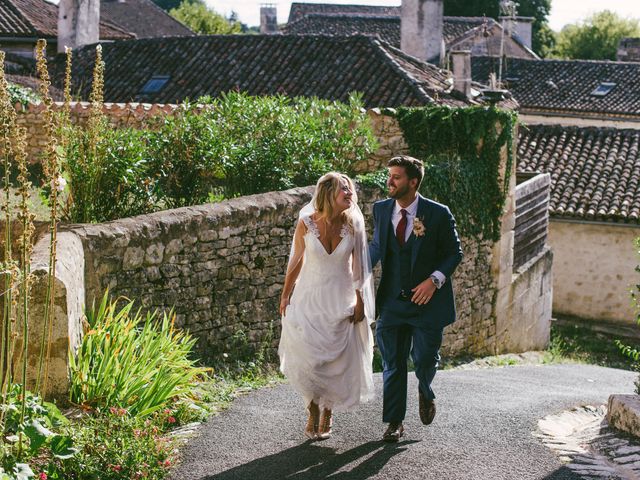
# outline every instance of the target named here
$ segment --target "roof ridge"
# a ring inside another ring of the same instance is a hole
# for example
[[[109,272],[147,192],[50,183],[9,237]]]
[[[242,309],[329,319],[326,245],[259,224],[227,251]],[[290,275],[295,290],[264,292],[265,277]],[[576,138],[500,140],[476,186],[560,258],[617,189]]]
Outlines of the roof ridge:
[[[567,59],[545,58],[534,59],[524,58],[514,58],[509,58],[509,61],[526,62],[551,63],[589,64],[614,65],[631,65],[640,67],[640,62],[610,60],[573,59]],[[493,58],[487,55],[479,55],[474,58],[480,59]]]
[[[370,42],[378,45],[377,52],[385,57],[390,62],[391,66],[394,70],[408,81],[418,94],[421,97],[428,103],[434,103],[435,99],[431,97],[417,80],[398,63],[391,53],[400,57],[405,57],[405,60],[411,61],[420,60],[403,52],[377,37],[368,37]],[[425,62],[420,63],[424,63],[429,64]]]

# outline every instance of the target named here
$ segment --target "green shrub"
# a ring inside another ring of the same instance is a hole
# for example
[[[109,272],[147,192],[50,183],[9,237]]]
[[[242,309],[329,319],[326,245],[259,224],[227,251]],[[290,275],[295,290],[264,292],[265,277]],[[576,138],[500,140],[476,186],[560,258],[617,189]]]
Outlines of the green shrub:
[[[72,438],[68,435],[55,433],[67,425],[68,421],[53,404],[44,401],[27,391],[24,403],[24,416],[22,412],[22,385],[14,384],[9,390],[6,402],[0,405],[0,410],[4,419],[2,438],[0,445],[0,479],[7,480],[25,480],[34,474],[47,468],[48,461],[52,459],[68,459],[74,456],[77,451],[73,446]]]
[[[74,425],[75,439],[79,448],[78,454],[68,460],[55,462],[54,466],[48,470],[48,479],[81,480],[103,480],[160,479],[164,477],[174,462],[174,446],[170,440],[163,436],[164,426],[158,422],[156,417],[145,419],[131,415],[126,409],[115,407],[84,418]]]
[[[215,119],[211,110],[185,102],[173,115],[157,119],[155,130],[149,133],[149,142],[147,154],[149,161],[148,176],[156,179],[156,196],[170,208],[174,208],[206,202],[210,193],[222,175],[222,152]]]
[[[161,319],[156,319],[156,312],[143,316],[140,312],[132,313],[133,301],[119,309],[117,302],[108,300],[108,292],[103,298],[99,308],[88,313],[89,329],[85,334],[78,352],[70,355],[70,401],[86,407],[103,410],[110,407],[126,408],[131,416],[146,416],[165,407],[170,399],[188,395],[192,386],[208,369],[195,367],[195,361],[189,358],[195,341],[188,334],[173,328],[174,314],[163,314]]]
[[[293,100],[285,96],[265,97],[251,97],[242,93],[231,93],[212,102],[224,149],[225,195],[229,197],[272,191],[314,184],[319,176],[331,170],[337,170],[353,175],[353,164],[366,158],[375,147],[375,141],[359,96],[354,94],[347,104],[316,99],[300,98]]]
[[[354,164],[366,158],[375,149],[375,141],[359,97],[353,94],[348,104],[303,98],[293,100],[285,96],[265,97],[252,97],[242,93],[230,93],[215,99],[202,98],[197,105],[186,102],[171,115],[156,119],[149,130],[114,129],[104,117],[96,118],[97,128],[68,127],[65,155],[65,174],[68,178],[70,203],[67,219],[76,222],[100,222],[157,210],[205,203],[212,200],[285,189],[314,184],[319,176],[331,170],[338,170],[352,175]]]

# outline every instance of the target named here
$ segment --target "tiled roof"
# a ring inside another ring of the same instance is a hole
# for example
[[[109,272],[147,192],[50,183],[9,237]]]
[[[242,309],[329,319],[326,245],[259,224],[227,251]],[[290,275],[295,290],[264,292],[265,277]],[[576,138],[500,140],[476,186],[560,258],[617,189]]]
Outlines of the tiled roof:
[[[356,13],[310,13],[296,21],[288,24],[283,28],[283,32],[289,34],[309,34],[350,35],[359,34],[368,35],[376,35],[383,40],[396,47],[400,47],[400,17],[396,15],[375,15]],[[446,44],[460,37],[472,29],[481,26],[486,20],[480,17],[444,17],[443,26],[443,37]],[[487,22],[494,22],[490,18]]]
[[[114,24],[129,32],[135,34],[136,38],[149,38],[167,36],[189,36],[194,34],[190,29],[172,17],[159,7],[151,0],[101,0],[101,18]]]
[[[328,4],[314,3],[310,3],[292,2],[288,22],[291,23],[301,19],[305,16],[313,13],[326,14],[352,14],[363,15],[386,16],[400,16],[400,6],[381,6],[359,5]]]
[[[551,180],[550,212],[552,216],[585,220],[633,223],[640,224],[640,130],[587,127],[576,127],[540,125],[521,126],[518,148],[518,172],[549,172]]]
[[[526,113],[539,111],[545,113],[561,113],[601,116],[625,116],[640,117],[640,63],[603,61],[506,59],[502,77],[505,81],[507,87],[521,106],[521,112]],[[498,70],[498,59],[489,57],[472,57],[472,75],[474,80],[486,84],[490,72]],[[612,83],[616,84],[607,95],[597,96],[591,93],[603,83]]]
[[[291,96],[315,96],[320,98],[345,101],[353,90],[362,92],[366,107],[393,107],[401,105],[425,105],[437,97],[440,102],[455,105],[467,103],[445,92],[449,89],[448,73],[405,54],[376,38],[361,36],[339,37],[328,36],[248,35],[221,35],[148,39],[103,44],[103,57],[106,63],[105,84],[105,100],[111,102],[135,101],[165,103],[179,102],[187,98],[194,99],[204,95],[217,96],[225,92],[237,89],[253,95],[264,95],[281,93]],[[94,59],[94,46],[87,46],[75,52],[73,66],[73,79],[84,99],[88,96]],[[166,84],[155,94],[142,94],[143,87],[154,76],[165,76]]]
[[[57,37],[58,6],[45,0],[0,0],[0,37],[43,37],[49,39]],[[132,38],[133,35],[106,20],[101,20],[100,25],[100,38],[112,40]]]

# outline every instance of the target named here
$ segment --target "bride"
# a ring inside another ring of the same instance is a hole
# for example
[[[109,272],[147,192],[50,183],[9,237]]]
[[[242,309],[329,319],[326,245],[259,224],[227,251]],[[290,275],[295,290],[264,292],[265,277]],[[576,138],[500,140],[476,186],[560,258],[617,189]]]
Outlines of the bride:
[[[290,382],[303,396],[309,415],[304,434],[311,439],[325,439],[331,436],[333,410],[346,411],[373,398],[372,362],[373,342],[370,323],[374,321],[374,300],[371,269],[363,216],[357,204],[357,198],[352,180],[344,174],[329,172],[318,180],[312,202],[301,210],[295,232],[281,300],[282,330],[279,347],[280,369]]]

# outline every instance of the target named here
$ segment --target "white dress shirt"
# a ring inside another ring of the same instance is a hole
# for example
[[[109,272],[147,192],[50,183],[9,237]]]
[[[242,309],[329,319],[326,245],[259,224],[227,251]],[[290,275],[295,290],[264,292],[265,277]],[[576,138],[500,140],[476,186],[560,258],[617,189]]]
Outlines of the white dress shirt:
[[[406,212],[407,223],[405,231],[405,242],[408,240],[413,230],[413,222],[417,215],[419,198],[417,195],[415,199],[408,207],[404,208]],[[403,207],[402,208],[396,200],[391,218],[394,233],[395,232],[402,217],[401,211]],[[445,275],[437,270],[430,275],[437,277],[440,282],[440,287],[445,283],[446,279]]]

